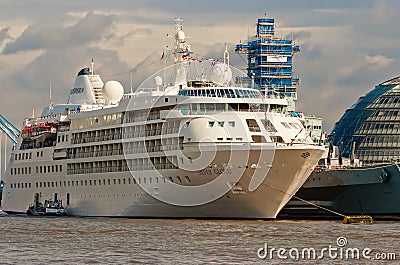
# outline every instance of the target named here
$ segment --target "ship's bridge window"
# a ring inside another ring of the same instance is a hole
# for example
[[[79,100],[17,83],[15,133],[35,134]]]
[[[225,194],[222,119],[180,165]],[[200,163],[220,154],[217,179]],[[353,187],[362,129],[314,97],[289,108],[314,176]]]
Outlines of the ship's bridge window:
[[[227,103],[229,104],[221,103],[192,103],[189,105],[178,105],[175,109],[183,109],[186,111],[183,113],[190,115],[190,114],[207,113],[211,113],[231,111],[260,112],[265,112],[268,106],[265,104],[259,104],[237,103]]]
[[[294,123],[290,123],[289,121],[289,123],[292,127],[297,129],[302,128],[297,126],[300,126]]]
[[[271,104],[270,107],[271,111],[274,112],[275,112],[279,113],[284,112],[285,108],[283,105],[281,105]]]
[[[234,98],[261,98],[261,95],[259,91],[252,89],[247,89],[241,88],[243,89],[221,88],[205,88],[203,89],[183,89],[179,91],[179,95],[184,96],[190,96],[209,97],[213,97]],[[195,86],[190,86],[193,87],[197,87]]]
[[[291,129],[291,127],[285,122],[281,122],[282,125],[287,129]]]

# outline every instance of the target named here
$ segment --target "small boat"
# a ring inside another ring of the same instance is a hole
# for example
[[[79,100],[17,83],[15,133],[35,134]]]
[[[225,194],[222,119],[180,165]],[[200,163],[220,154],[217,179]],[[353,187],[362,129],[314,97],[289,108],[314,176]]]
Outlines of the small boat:
[[[0,218],[1,216],[5,216],[8,214],[5,212],[0,208]]]
[[[22,131],[22,138],[26,140],[43,140],[47,138],[51,135],[56,134],[56,129],[54,125],[50,124],[41,123],[37,125],[26,125]]]
[[[4,185],[4,183],[1,179],[0,182],[0,216],[5,216],[8,214],[2,210],[1,205],[2,197],[2,193]]]
[[[63,216],[67,215],[65,211],[65,209],[62,204],[62,200],[45,200],[45,202],[43,203],[35,202],[34,204],[30,204],[27,211],[26,212],[27,215],[32,216]]]

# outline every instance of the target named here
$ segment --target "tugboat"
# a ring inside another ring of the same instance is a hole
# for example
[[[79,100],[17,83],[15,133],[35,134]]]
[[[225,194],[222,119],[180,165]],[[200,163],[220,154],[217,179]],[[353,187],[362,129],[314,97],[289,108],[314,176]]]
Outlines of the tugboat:
[[[65,209],[62,204],[62,200],[45,200],[44,204],[39,202],[36,198],[34,204],[30,204],[26,212],[27,216],[65,216],[67,215],[65,211]]]

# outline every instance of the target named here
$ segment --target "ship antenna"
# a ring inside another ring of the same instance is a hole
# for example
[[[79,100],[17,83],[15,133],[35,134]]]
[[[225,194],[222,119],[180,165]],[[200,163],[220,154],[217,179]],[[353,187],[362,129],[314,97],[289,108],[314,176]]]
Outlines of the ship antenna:
[[[132,70],[130,73],[130,92],[132,95],[133,91],[133,87],[132,89],[133,84],[132,77]]]
[[[175,55],[174,60],[175,63],[178,63],[183,61],[183,57],[181,57],[185,54],[183,53],[186,47],[185,46],[185,36],[182,30],[183,30],[183,20],[181,17],[177,17],[176,19],[175,17],[175,36],[174,55]]]
[[[230,63],[229,60],[229,53],[227,49],[227,44],[225,44],[224,59],[224,63],[227,69],[227,66],[228,68]]]
[[[51,75],[49,75],[49,99],[51,104],[52,98],[52,92],[51,79]]]
[[[91,63],[91,67],[90,72],[91,70],[91,75],[94,75],[94,61],[92,57]]]
[[[3,174],[5,175],[6,174],[7,166],[7,143],[5,133],[3,137],[4,145],[4,170]],[[2,177],[1,174],[0,177]]]

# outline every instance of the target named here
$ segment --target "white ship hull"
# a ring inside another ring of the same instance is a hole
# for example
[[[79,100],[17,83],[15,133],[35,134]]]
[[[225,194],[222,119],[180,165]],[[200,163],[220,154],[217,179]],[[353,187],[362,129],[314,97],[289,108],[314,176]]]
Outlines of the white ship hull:
[[[71,90],[67,104],[52,105],[44,109],[41,116],[27,119],[24,124],[51,124],[55,130],[54,139],[33,140],[20,137],[12,153],[5,180],[3,205],[5,212],[25,212],[31,202],[56,201],[61,200],[68,215],[85,216],[106,216],[168,218],[274,218],[282,208],[303,184],[322,155],[324,148],[314,145],[300,119],[286,112],[287,100],[263,95],[246,74],[229,66],[229,55],[226,48],[223,63],[210,60],[187,59],[192,54],[182,29],[182,21],[178,19],[175,26],[174,64],[148,77],[133,93],[125,94],[122,85],[115,81],[108,81],[105,85],[99,76],[94,73],[93,65],[78,72],[74,86]]]
[[[35,182],[49,183],[50,187],[44,188],[29,188],[6,190],[4,198],[4,211],[18,213],[24,213],[36,194],[40,193],[42,199],[53,198],[56,193],[58,198],[67,203],[66,211],[68,215],[85,216],[149,217],[154,218],[260,218],[264,219],[275,218],[278,213],[309,176],[313,167],[320,158],[322,150],[317,147],[308,146],[289,149],[285,146],[278,146],[266,145],[263,149],[263,153],[274,156],[272,165],[266,165],[262,168],[250,168],[245,169],[232,167],[230,174],[226,178],[227,182],[221,183],[221,189],[228,188],[229,190],[208,203],[197,206],[177,206],[158,200],[156,194],[149,194],[138,184],[139,178],[143,184],[145,178],[152,189],[159,188],[165,183],[156,183],[155,177],[151,180],[153,184],[149,184],[152,175],[179,176],[187,176],[193,180],[200,179],[215,179],[221,171],[213,168],[210,170],[211,174],[195,172],[189,173],[180,169],[134,172],[132,174],[128,171],[124,172],[66,175],[43,176],[35,178]],[[249,185],[257,169],[261,175],[265,172],[266,176],[261,183],[254,191],[249,191]],[[261,147],[256,145],[250,153],[250,160],[259,162]],[[64,182],[71,182],[73,181],[92,183],[92,186],[63,187]],[[237,174],[243,175],[234,187],[228,183],[230,178],[237,178]],[[248,151],[244,150],[238,150],[230,157],[247,155]],[[178,194],[183,198],[191,194]],[[303,153],[311,154],[307,157],[302,157]],[[104,179],[106,185],[98,185],[99,181],[103,184]],[[220,161],[213,161],[217,163],[226,159],[222,157]],[[133,178],[137,180],[133,185]],[[95,179],[97,185],[93,187]],[[111,186],[107,184],[110,179]],[[69,192],[69,199],[66,197]],[[130,184],[127,179],[131,179]]]

